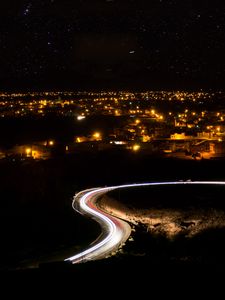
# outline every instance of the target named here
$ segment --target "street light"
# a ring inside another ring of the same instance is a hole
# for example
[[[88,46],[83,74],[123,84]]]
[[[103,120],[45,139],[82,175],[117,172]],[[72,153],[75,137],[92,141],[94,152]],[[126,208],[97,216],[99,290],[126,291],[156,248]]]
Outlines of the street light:
[[[99,132],[95,132],[93,135],[93,138],[97,140],[100,140],[101,138],[101,134]]]
[[[31,150],[32,152],[31,148],[26,148],[26,154],[28,158],[31,154]]]
[[[134,152],[138,152],[136,151],[140,150],[140,145],[136,144],[134,145],[133,145],[132,149]]]

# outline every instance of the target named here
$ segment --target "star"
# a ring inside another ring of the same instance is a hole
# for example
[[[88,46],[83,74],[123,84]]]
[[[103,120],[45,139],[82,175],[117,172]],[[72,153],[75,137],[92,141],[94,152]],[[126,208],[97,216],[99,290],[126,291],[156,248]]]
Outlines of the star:
[[[33,4],[29,3],[24,10],[23,13],[24,16],[27,16],[31,13],[31,9],[32,5]]]

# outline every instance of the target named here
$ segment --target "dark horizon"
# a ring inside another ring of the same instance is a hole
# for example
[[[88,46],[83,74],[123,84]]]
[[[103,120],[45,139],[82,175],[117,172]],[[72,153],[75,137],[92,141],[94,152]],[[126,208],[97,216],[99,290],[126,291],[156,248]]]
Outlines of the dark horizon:
[[[91,85],[87,86],[83,84],[77,85],[70,85],[50,84],[46,85],[36,84],[30,84],[28,85],[17,81],[17,83],[13,85],[11,80],[11,84],[5,84],[4,88],[0,87],[0,93],[35,93],[54,92],[59,93],[57,92],[63,93],[69,92],[73,93],[80,92],[128,92],[132,93],[153,92],[177,92],[177,91],[190,93],[195,92],[202,92],[215,93],[220,92],[225,93],[225,87],[219,87],[213,86],[215,87],[205,86],[184,86],[173,85],[175,86],[167,85],[145,85],[122,85],[121,83],[116,85],[115,84],[109,85]]]
[[[204,85],[181,85],[176,84],[172,85],[168,83],[163,85],[158,83],[154,84],[145,85],[141,84],[130,84],[124,85],[120,83],[106,84],[91,84],[87,85],[83,83],[79,84],[73,84],[69,85],[61,84],[56,82],[51,84],[40,84],[40,82],[28,84],[26,80],[18,81],[18,79],[11,79],[8,81],[1,81],[0,92],[6,92],[11,93],[18,92],[22,92],[26,93],[31,92],[76,92],[88,91],[92,92],[107,91],[105,92],[112,91],[118,92],[123,91],[135,92],[156,91],[176,91],[193,92],[197,91],[212,92],[225,92],[225,85],[212,85],[208,84]]]

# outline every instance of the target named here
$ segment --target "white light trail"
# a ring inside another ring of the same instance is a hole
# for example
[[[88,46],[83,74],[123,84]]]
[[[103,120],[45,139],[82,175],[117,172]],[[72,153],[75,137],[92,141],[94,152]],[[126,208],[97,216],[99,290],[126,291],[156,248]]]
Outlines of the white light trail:
[[[129,188],[134,187],[168,185],[186,185],[190,184],[194,185],[198,184],[207,185],[225,185],[225,181],[175,181],[171,182],[162,182],[140,183],[122,185],[102,188],[96,188],[82,191],[75,196],[73,202],[73,208],[79,212],[84,213],[90,216],[96,220],[102,227],[106,235],[99,241],[94,245],[87,249],[69,258],[65,259],[65,261],[70,261],[74,263],[102,258],[108,256],[113,250],[118,249],[121,244],[127,240],[131,232],[130,226],[125,222],[100,210],[95,204],[100,196],[112,190],[119,189]]]

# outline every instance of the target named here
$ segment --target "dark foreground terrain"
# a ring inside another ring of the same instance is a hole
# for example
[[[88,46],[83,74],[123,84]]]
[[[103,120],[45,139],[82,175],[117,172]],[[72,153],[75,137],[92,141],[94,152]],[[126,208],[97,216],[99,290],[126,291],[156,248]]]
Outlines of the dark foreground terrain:
[[[98,236],[100,229],[97,224],[75,213],[71,207],[73,195],[78,191],[92,187],[136,182],[178,180],[224,180],[224,174],[225,160],[219,160],[184,161],[169,159],[165,159],[118,151],[113,152],[98,152],[90,154],[79,154],[57,158],[45,161],[18,161],[2,160],[0,177],[1,207],[1,270],[2,284],[6,283],[18,285],[20,292],[27,292],[27,284],[39,292],[45,288],[55,291],[60,287],[71,289],[76,293],[78,289],[82,289],[82,293],[91,295],[91,291],[96,292],[106,287],[110,293],[115,293],[117,285],[122,285],[124,293],[132,293],[132,289],[142,288],[150,294],[152,288],[169,283],[176,288],[180,283],[190,288],[203,279],[208,281],[223,278],[225,269],[223,261],[215,264],[211,261],[171,260],[164,259],[168,249],[172,249],[170,245],[166,245],[164,240],[154,241],[155,252],[159,251],[160,255],[142,255],[142,249],[151,244],[151,240],[147,242],[142,234],[143,228],[137,228],[135,240],[140,242],[137,251],[127,252],[111,259],[74,266],[60,262],[65,258],[87,245]],[[222,258],[223,252],[218,243],[216,249]],[[199,247],[205,252],[204,238]],[[223,237],[223,232],[218,235],[220,242]],[[36,268],[27,270],[27,266]],[[215,240],[213,232],[211,237]],[[124,282],[128,282],[128,286]]]
[[[218,300],[224,289],[224,284],[223,282],[225,273],[223,268],[208,265],[179,263],[155,263],[145,258],[140,257],[117,260],[111,259],[74,266],[59,263],[42,265],[36,270],[19,271],[15,273],[7,273],[2,280],[4,286],[2,290],[7,286],[14,288],[7,288],[7,295],[17,297],[21,295],[30,299],[35,296],[42,297],[59,297],[65,299],[83,297],[81,298],[116,299],[121,297],[135,299],[142,297],[162,299],[166,298],[173,299],[184,299],[192,297],[206,298],[211,297]]]

